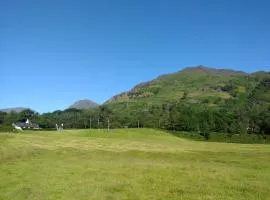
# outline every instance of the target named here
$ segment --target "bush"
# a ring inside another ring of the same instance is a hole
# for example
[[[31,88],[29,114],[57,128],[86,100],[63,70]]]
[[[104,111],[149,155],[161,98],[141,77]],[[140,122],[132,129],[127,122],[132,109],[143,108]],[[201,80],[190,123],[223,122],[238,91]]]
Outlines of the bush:
[[[3,124],[1,125],[0,126],[0,132],[12,132],[13,131],[13,127],[11,125]]]

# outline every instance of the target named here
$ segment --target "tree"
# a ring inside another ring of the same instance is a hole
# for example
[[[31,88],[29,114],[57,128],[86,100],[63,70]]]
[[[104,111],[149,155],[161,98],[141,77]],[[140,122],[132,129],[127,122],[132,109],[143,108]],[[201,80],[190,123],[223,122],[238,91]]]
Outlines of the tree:
[[[0,111],[0,124],[3,124],[5,121],[5,119],[7,115],[7,113],[5,112]]]
[[[20,117],[24,119],[32,119],[36,114],[36,112],[30,109],[26,109],[20,112]]]

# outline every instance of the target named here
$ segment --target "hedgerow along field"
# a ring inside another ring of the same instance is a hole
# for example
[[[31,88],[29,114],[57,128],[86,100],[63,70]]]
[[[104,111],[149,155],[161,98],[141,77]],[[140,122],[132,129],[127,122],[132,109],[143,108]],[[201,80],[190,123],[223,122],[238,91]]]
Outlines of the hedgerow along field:
[[[0,133],[0,199],[40,199],[148,199],[201,199],[226,200],[235,199],[239,200],[264,199],[270,199],[270,145],[258,144],[237,144],[194,141],[174,136],[162,131],[150,129],[119,129],[108,132],[101,130],[66,130],[62,132],[25,131],[20,133]]]

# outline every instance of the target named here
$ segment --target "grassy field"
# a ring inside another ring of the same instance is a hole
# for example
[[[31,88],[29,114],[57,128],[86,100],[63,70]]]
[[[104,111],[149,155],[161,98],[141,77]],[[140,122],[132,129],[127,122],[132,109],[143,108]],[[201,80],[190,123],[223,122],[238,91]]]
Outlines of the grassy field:
[[[270,199],[270,145],[259,145],[235,144],[193,141],[173,136],[165,132],[149,129],[120,129],[109,132],[101,131],[78,130],[58,132],[23,132],[18,134],[0,133],[0,199],[39,199],[64,199],[151,199],[199,199],[226,200],[235,199],[239,200],[264,199]]]

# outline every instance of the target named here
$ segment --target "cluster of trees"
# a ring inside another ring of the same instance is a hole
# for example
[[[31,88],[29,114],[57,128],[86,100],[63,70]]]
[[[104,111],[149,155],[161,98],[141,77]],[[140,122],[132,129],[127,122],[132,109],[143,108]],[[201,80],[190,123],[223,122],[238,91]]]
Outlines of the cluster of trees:
[[[270,105],[260,104],[253,104],[250,106],[247,104],[241,104],[233,100],[228,100],[223,106],[217,107],[205,107],[201,105],[196,105],[184,104],[180,102],[168,103],[160,105],[151,105],[144,103],[140,104],[136,103],[129,105],[123,102],[113,106],[107,105],[103,105],[99,107],[87,110],[80,110],[73,108],[62,111],[58,110],[51,113],[40,114],[28,109],[19,113],[9,112],[11,113],[0,112],[0,126],[5,127],[10,126],[13,122],[25,120],[27,118],[36,123],[42,128],[47,129],[55,128],[55,124],[64,123],[65,128],[106,128],[109,119],[111,128],[132,127],[140,127],[161,128],[169,130],[186,131],[193,131],[200,132],[206,135],[210,132],[241,133],[270,134]]]
[[[108,118],[111,111],[101,106],[101,107],[95,109],[87,110],[82,110],[74,108],[67,109],[63,111],[57,110],[51,113],[46,113],[40,114],[29,109],[27,109],[19,113],[15,112],[10,112],[8,113],[4,112],[0,112],[0,127],[7,129],[13,122],[23,122],[29,119],[33,123],[39,124],[39,127],[43,129],[52,129],[56,127],[56,124],[64,123],[65,128],[89,128],[90,126],[93,128],[98,128],[98,122],[101,129],[104,125],[104,122],[106,117]]]

